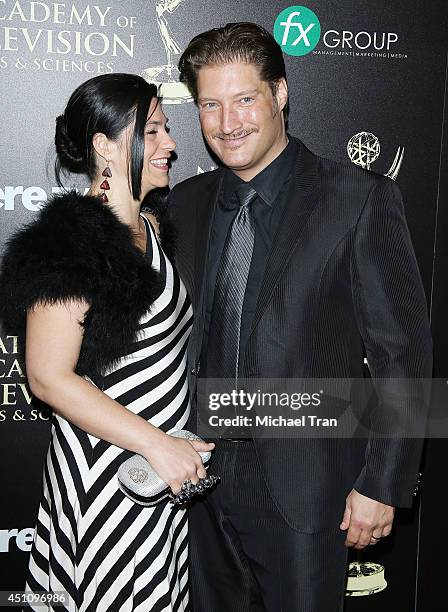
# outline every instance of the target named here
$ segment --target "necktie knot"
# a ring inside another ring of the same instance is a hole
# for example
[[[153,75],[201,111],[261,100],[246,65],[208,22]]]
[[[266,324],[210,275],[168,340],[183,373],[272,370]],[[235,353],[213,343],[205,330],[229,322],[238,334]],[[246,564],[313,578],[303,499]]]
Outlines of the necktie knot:
[[[241,183],[235,190],[238,201],[239,207],[247,207],[250,203],[254,201],[257,196],[257,192],[250,184],[246,183]]]

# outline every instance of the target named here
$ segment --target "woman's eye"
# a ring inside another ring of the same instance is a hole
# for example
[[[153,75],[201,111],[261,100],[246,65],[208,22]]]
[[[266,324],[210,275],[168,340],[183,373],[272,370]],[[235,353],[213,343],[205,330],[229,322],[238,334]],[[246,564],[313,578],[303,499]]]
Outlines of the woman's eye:
[[[248,104],[252,102],[253,102],[253,98],[249,96],[243,97],[241,101],[246,104]]]
[[[155,130],[150,130],[152,131],[147,131],[146,134],[157,134],[157,131]]]

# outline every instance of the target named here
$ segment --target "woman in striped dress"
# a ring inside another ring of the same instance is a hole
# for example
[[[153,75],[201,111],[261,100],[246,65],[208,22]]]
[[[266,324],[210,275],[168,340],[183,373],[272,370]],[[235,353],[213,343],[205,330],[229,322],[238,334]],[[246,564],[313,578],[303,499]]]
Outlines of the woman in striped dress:
[[[26,324],[26,360],[29,383],[34,394],[54,408],[51,442],[44,468],[43,493],[30,560],[27,591],[67,591],[65,610],[84,612],[188,610],[187,521],[185,510],[165,502],[153,507],[139,506],[118,490],[117,469],[133,453],[142,454],[176,494],[187,479],[195,483],[206,474],[198,451],[210,450],[214,445],[170,437],[167,432],[184,427],[190,413],[185,354],[192,321],[191,306],[183,284],[164,251],[164,228],[153,215],[140,213],[142,200],[150,190],[167,185],[169,159],[175,144],[168,134],[155,87],[135,75],[113,74],[93,78],[74,91],[62,116],[58,117],[55,140],[59,166],[69,171],[86,173],[92,181],[88,196],[68,192],[49,201],[32,224],[15,235],[4,258],[2,276],[3,296],[10,306],[3,313],[4,320],[15,326]]]

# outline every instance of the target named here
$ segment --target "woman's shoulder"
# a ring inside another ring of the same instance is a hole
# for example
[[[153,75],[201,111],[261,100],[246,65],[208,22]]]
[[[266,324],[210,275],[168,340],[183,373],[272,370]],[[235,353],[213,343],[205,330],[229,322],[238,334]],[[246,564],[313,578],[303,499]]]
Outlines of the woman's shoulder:
[[[84,195],[74,189],[67,191],[63,191],[50,197],[37,214],[35,221],[36,223],[43,222],[64,222],[65,219],[72,220],[75,218],[82,218],[86,215],[90,216],[103,215],[104,206],[99,198],[88,195]]]
[[[104,287],[110,272],[115,270],[114,278],[123,277],[120,265],[121,250],[130,242],[129,232],[101,202],[98,198],[83,196],[75,192],[67,192],[50,199],[36,215],[32,222],[21,228],[11,236],[6,245],[0,272],[0,319],[10,319],[22,317],[27,308],[38,302],[49,303],[71,299],[80,299],[91,302],[100,287]]]
[[[98,197],[83,195],[73,190],[54,196],[46,203],[38,214],[35,224],[40,231],[45,231],[46,227],[51,230],[63,230],[68,237],[72,234],[99,232],[110,229],[111,225],[115,230],[123,225],[117,219],[111,210],[101,202]]]
[[[41,209],[33,220],[13,234],[7,243],[5,258],[19,258],[26,255],[27,259],[36,255],[42,262],[46,258],[62,258],[97,256],[103,251],[110,251],[120,239],[126,242],[129,238],[129,231],[98,198],[80,194],[75,191],[69,191],[52,197]]]

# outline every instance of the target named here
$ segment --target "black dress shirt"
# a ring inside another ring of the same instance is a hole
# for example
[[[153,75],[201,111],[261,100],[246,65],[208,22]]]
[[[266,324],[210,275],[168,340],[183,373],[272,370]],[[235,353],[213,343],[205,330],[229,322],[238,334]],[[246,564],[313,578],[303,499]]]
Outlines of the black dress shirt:
[[[294,138],[290,137],[285,150],[249,182],[258,195],[251,205],[255,226],[255,234],[254,247],[246,289],[242,313],[240,339],[240,355],[244,355],[245,346],[249,336],[260,287],[272,242],[285,206],[291,174],[296,162],[299,146]],[[202,353],[201,358],[201,376],[218,377],[217,373],[207,372],[206,360],[207,344],[213,305],[216,277],[228,231],[237,213],[238,203],[235,192],[236,187],[244,181],[227,168],[225,174],[212,225],[208,258],[205,321]]]

